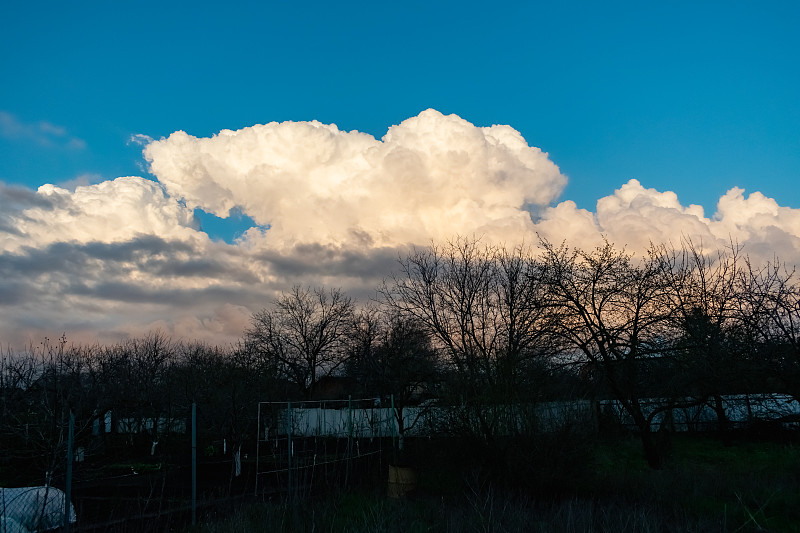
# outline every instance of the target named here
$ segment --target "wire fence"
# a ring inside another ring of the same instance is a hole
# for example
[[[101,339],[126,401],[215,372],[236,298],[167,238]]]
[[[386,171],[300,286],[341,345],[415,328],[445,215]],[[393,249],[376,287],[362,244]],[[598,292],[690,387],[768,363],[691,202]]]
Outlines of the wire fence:
[[[0,489],[0,533],[24,533],[56,529],[66,532],[131,532],[162,531],[185,527],[208,516],[228,512],[235,506],[274,497],[300,498],[332,488],[337,489],[380,477],[391,443],[390,411],[378,407],[375,399],[333,402],[263,403],[248,409],[249,417],[241,420],[238,433],[199,421],[203,406],[174,409],[169,415],[129,417],[97,412],[92,419],[65,422],[49,439],[32,446],[37,428],[33,423],[10,437],[10,430],[3,433],[3,451],[0,455],[0,486],[13,487]]]
[[[234,470],[235,457],[230,448],[225,452],[219,444],[226,440],[206,424],[198,424],[195,409],[177,408],[169,416],[151,417],[127,417],[106,413],[94,414],[92,418],[76,421],[71,415],[62,422],[37,423],[36,419],[19,427],[6,423],[1,427],[2,449],[0,458],[0,500],[0,533],[23,533],[56,529],[69,533],[73,531],[161,531],[190,524],[197,517],[253,498],[253,464],[246,460]],[[245,456],[255,448],[251,429],[237,450]],[[46,434],[42,430],[46,424],[52,431]],[[250,418],[255,427],[254,408]]]
[[[256,494],[285,494],[292,498],[303,497],[332,486],[345,487],[374,471],[380,472],[390,450],[387,439],[397,435],[397,425],[392,408],[381,407],[379,398],[293,402],[260,402],[258,408],[258,432],[256,456]]]
[[[424,405],[397,409],[389,399],[382,402],[375,398],[309,402],[263,402],[244,410],[248,415],[238,433],[198,422],[201,406],[176,408],[167,416],[116,417],[113,413],[97,413],[90,418],[76,421],[69,416],[69,424],[44,439],[35,440],[40,431],[34,420],[19,427],[14,435],[7,426],[2,432],[2,453],[0,453],[0,533],[22,533],[60,528],[64,532],[163,531],[183,527],[218,511],[237,505],[274,497],[298,499],[367,482],[385,483],[389,465],[395,464],[403,436],[424,437],[460,423],[459,429],[474,429],[476,413],[481,420],[490,419],[498,435],[539,434],[560,428],[567,420],[595,431],[598,420],[610,416],[623,425],[629,422],[617,402],[546,402],[526,409],[500,405],[464,413],[457,406]],[[726,396],[721,399],[730,424],[744,424],[760,418],[796,428],[800,406],[793,398],[779,394]],[[668,422],[675,431],[703,431],[716,426],[718,416],[710,403],[679,403],[673,409],[656,412],[653,429]],[[646,410],[659,408],[666,400],[659,399],[644,403]],[[443,435],[459,435],[450,427]]]

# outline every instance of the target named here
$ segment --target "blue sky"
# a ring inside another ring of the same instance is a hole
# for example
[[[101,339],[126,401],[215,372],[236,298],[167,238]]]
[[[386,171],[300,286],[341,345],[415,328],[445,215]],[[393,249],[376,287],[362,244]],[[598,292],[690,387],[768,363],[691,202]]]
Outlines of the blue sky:
[[[733,185],[761,192],[787,206],[800,207],[800,194],[794,184],[800,176],[800,63],[800,5],[795,2],[669,2],[502,2],[498,4],[435,2],[116,2],[5,3],[0,18],[0,109],[30,129],[44,122],[64,130],[64,139],[42,132],[25,135],[6,130],[0,138],[0,180],[10,184],[64,183],[84,174],[94,180],[144,174],[141,147],[128,142],[133,133],[162,138],[179,129],[196,136],[273,121],[314,119],[381,137],[389,127],[428,108],[458,115],[476,125],[509,124],[548,154],[570,180],[563,197],[587,209],[632,177],[647,187],[676,191],[683,204],[701,203],[710,217],[720,196]],[[71,137],[86,143],[68,147]]]
[[[692,234],[716,245],[735,239],[767,258],[778,252],[800,265],[800,59],[800,3],[794,2],[315,2],[195,2],[5,2],[0,9],[0,319],[0,341],[68,330],[108,340],[154,328],[214,340],[236,338],[251,313],[292,283],[333,284],[368,294],[397,257],[398,246],[441,238],[449,231],[511,231],[532,242],[533,232],[576,241],[602,233],[625,245]],[[380,139],[392,128],[384,144],[341,132],[360,131]],[[524,136],[523,148],[508,129],[475,129],[506,124]],[[535,205],[535,221],[520,215],[522,203]],[[258,124],[288,121],[304,123],[254,128]],[[475,170],[488,161],[499,166],[490,172]],[[138,175],[153,181],[115,178]],[[234,207],[229,220],[216,218]]]

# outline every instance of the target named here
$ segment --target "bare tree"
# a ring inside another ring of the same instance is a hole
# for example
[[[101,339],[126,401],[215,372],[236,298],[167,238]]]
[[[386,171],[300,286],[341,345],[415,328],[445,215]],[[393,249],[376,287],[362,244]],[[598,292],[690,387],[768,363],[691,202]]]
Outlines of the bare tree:
[[[800,401],[800,281],[796,269],[789,269],[776,260],[758,268],[748,262],[746,271],[743,276],[745,297],[740,310],[741,316],[754,347],[753,354],[757,367],[767,374],[768,379]]]
[[[161,332],[152,332],[141,338],[133,338],[101,350],[92,361],[92,371],[93,379],[99,392],[99,413],[111,411],[118,427],[122,423],[129,435],[129,444],[133,445],[135,440],[142,440],[141,446],[146,446],[151,452],[158,442],[161,434],[168,433],[175,415],[185,416],[185,406],[181,406],[181,412],[175,412],[176,390],[169,381],[177,352],[177,344]]]
[[[274,361],[281,376],[294,383],[305,398],[310,398],[320,377],[331,374],[344,363],[348,337],[352,329],[354,309],[353,301],[338,289],[306,288],[295,286],[290,292],[282,294],[271,309],[263,309],[252,316],[251,326],[245,333],[246,344]]]
[[[559,316],[556,332],[578,357],[583,356],[593,369],[600,372],[607,387],[638,428],[648,463],[654,468],[661,468],[664,458],[664,453],[651,429],[654,412],[646,412],[641,403],[647,392],[642,386],[647,367],[661,355],[662,341],[673,311],[669,304],[669,286],[664,272],[669,266],[664,264],[663,257],[653,253],[636,262],[631,255],[607,242],[590,252],[570,249],[565,245],[557,247],[542,239],[541,245],[548,278],[549,292]]]
[[[413,428],[426,414],[427,409],[418,409],[414,417],[406,417],[408,407],[417,406],[432,392],[440,378],[439,359],[426,328],[414,318],[405,317],[390,309],[380,314],[375,308],[368,308],[361,313],[356,325],[359,341],[356,345],[358,349],[348,361],[348,374],[356,378],[364,392],[377,395],[384,401],[391,397],[393,401],[394,413],[397,424],[400,450],[404,448],[404,438],[406,431]]]
[[[728,250],[717,250],[716,256],[710,255],[690,241],[686,239],[679,251],[662,246],[656,249],[664,264],[672,265],[668,276],[671,305],[675,311],[671,318],[674,329],[671,356],[680,372],[680,383],[675,383],[677,391],[685,396],[694,396],[698,403],[709,403],[716,413],[719,429],[724,431],[731,428],[722,395],[740,391],[746,384],[742,382],[746,374],[741,347],[742,320],[739,313],[744,293],[742,285],[742,268],[738,246],[732,243]]]
[[[37,346],[31,345],[26,351],[19,353],[8,351],[3,355],[0,367],[0,386],[3,405],[0,421],[0,440],[17,466],[26,465],[20,471],[28,470],[29,478],[23,482],[40,481],[50,485],[56,473],[64,465],[70,414],[75,416],[75,436],[80,439],[91,424],[95,395],[87,379],[87,365],[92,349],[69,344],[63,335],[55,344],[47,338]]]
[[[198,416],[203,428],[216,440],[222,441],[221,454],[230,453],[232,458],[231,481],[242,472],[241,447],[256,431],[257,423],[253,406],[268,397],[271,391],[272,372],[259,364],[258,358],[241,344],[226,350],[200,343],[179,344],[178,351],[178,363],[175,369],[176,379],[182,386],[184,404],[196,403]]]
[[[365,395],[382,395],[383,391],[376,385],[375,376],[380,374],[383,370],[378,363],[377,353],[386,329],[386,323],[384,313],[373,302],[369,302],[355,313],[353,325],[349,339],[347,360],[345,366],[345,373],[356,380],[358,393]]]
[[[474,239],[459,239],[441,247],[434,245],[425,249],[418,249],[400,261],[400,271],[384,283],[381,292],[387,305],[401,316],[413,319],[415,323],[424,326],[455,378],[451,383],[455,406],[462,407],[452,411],[461,417],[460,427],[492,442],[499,430],[508,430],[511,415],[509,406],[518,401],[523,391],[520,378],[526,367],[542,353],[547,335],[550,316],[543,300],[546,296],[539,266],[531,257],[527,248],[519,247],[510,251],[482,245]]]

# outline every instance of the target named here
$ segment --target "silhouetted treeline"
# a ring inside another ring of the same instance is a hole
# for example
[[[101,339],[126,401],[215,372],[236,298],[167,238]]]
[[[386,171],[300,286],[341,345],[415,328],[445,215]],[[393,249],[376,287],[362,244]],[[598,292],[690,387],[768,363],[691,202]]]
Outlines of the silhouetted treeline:
[[[535,247],[504,248],[462,238],[448,244],[417,249],[399,261],[398,270],[379,287],[376,301],[356,303],[338,288],[296,286],[256,313],[238,345],[225,347],[175,340],[157,332],[109,346],[75,346],[65,338],[4,352],[0,372],[0,447],[6,451],[1,461],[52,474],[62,460],[69,411],[76,415],[78,441],[88,448],[104,447],[105,434],[125,433],[123,453],[152,453],[168,444],[170,434],[179,431],[192,402],[196,402],[202,431],[235,450],[254,439],[257,401],[365,397],[394,402],[403,436],[403,408],[422,405],[449,406],[438,429],[474,439],[502,459],[514,451],[509,428],[528,439],[526,416],[534,416],[532,407],[545,400],[615,399],[634,422],[650,466],[661,467],[668,449],[652,427],[660,412],[683,406],[712,404],[722,431],[730,428],[723,395],[780,391],[800,400],[800,289],[795,272],[778,263],[752,264],[736,246],[709,253],[690,241],[677,248],[655,245],[641,257],[608,243],[588,251],[542,241]],[[642,408],[655,397],[661,402],[655,410]]]

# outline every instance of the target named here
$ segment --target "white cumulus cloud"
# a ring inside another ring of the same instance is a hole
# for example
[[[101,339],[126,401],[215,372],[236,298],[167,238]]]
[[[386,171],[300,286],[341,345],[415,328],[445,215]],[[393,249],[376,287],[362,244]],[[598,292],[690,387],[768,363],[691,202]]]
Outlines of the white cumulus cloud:
[[[532,225],[526,205],[546,206],[558,197],[567,180],[540,149],[529,146],[520,134],[509,126],[477,127],[455,115],[446,116],[431,109],[390,128],[381,141],[365,133],[340,131],[336,126],[312,122],[269,123],[232,131],[226,130],[210,138],[197,138],[180,131],[165,139],[151,143],[143,150],[154,174],[171,195],[184,199],[186,204],[225,217],[236,205],[261,225],[271,227],[265,237],[273,249],[312,243],[349,247],[394,246],[474,233],[500,236],[530,232]]]
[[[702,207],[695,205],[683,206],[674,192],[644,188],[638,180],[632,179],[623,185],[612,195],[598,199],[596,213],[578,209],[572,201],[565,201],[544,211],[541,219],[536,225],[536,232],[557,243],[564,239],[572,246],[592,248],[604,237],[616,244],[640,253],[647,249],[651,243],[680,245],[680,241],[686,238],[710,251],[730,246],[732,242],[743,247],[743,252],[757,262],[778,259],[792,265],[800,265],[800,210],[781,206],[774,200],[754,191],[747,198],[741,188],[732,188],[719,199],[716,212],[711,218],[707,218]]]
[[[679,243],[685,236],[709,251],[737,242],[756,262],[777,257],[791,265],[800,263],[800,210],[788,208],[759,193],[732,188],[721,196],[715,213],[707,216],[699,205],[684,205],[675,193],[648,188],[632,179],[598,202],[594,211],[579,208],[567,198],[557,204],[566,179],[546,153],[531,145],[511,126],[478,127],[461,118],[428,110],[391,127],[382,138],[317,122],[268,123],[199,139],[180,131],[160,140],[137,136],[156,181],[131,176],[95,183],[96,177],[78,180],[66,187],[43,185],[38,190],[0,185],[0,343],[19,346],[47,335],[53,338],[64,332],[74,341],[111,341],[157,329],[173,336],[225,344],[237,340],[252,314],[294,284],[340,287],[356,298],[367,299],[410,246],[474,235],[489,241],[536,244],[537,235],[585,249],[597,245],[603,237],[640,254],[652,243]],[[210,240],[194,218],[194,207],[224,217],[237,207],[258,224],[232,244]],[[6,129],[17,124],[6,117]]]
[[[35,202],[18,211],[13,221],[7,222],[15,227],[15,233],[0,233],[0,250],[14,251],[23,246],[40,246],[58,242],[114,242],[128,240],[141,235],[157,235],[164,238],[178,238],[185,239],[197,234],[193,212],[165,193],[162,186],[157,183],[138,177],[123,177],[110,181],[105,181],[94,185],[76,186],[74,191],[49,184],[39,187]]]

